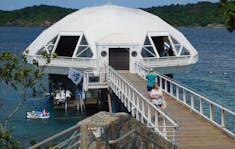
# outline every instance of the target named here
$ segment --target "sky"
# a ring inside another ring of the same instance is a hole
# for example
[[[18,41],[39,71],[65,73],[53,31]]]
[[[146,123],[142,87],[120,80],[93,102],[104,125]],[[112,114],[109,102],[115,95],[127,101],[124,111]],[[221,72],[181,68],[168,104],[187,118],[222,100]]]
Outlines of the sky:
[[[94,6],[106,4],[112,4],[130,7],[138,8],[142,8],[154,6],[158,6],[174,4],[179,4],[196,3],[200,1],[206,1],[204,0],[0,0],[0,10],[12,10],[19,9],[30,6],[43,4],[47,5],[51,5],[69,8],[75,8],[77,9],[90,6]],[[220,0],[207,0],[213,2],[217,2]]]

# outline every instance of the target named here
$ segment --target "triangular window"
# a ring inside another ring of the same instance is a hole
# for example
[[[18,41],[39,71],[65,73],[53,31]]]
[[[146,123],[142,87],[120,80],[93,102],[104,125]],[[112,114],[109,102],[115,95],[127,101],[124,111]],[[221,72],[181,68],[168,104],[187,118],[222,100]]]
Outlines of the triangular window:
[[[190,55],[190,53],[187,49],[183,47],[181,51],[180,55]]]
[[[171,36],[172,41],[176,50],[178,55],[190,55],[190,52],[184,47],[174,38]]]
[[[83,35],[80,45],[88,45],[88,43],[84,35]]]
[[[144,42],[144,44],[142,48],[141,55],[144,57],[155,57],[156,55],[154,51],[153,46],[152,46],[150,41],[147,35],[146,38]]]
[[[93,54],[87,41],[84,35],[83,36],[82,38],[76,54],[77,57],[85,57],[89,58],[93,56]]]
[[[151,47],[151,43],[148,37],[146,37],[144,44],[145,46],[150,45]]]
[[[43,55],[44,53],[51,54],[52,51],[54,47],[56,40],[58,36],[55,37],[44,46],[39,50],[38,49],[37,55]]]

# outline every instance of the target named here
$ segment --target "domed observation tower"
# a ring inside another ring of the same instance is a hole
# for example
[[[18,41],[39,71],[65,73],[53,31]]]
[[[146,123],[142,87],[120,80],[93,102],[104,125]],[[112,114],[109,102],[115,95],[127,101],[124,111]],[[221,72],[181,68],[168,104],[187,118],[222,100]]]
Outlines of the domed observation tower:
[[[136,72],[135,66],[136,62],[149,67],[164,67],[186,65],[193,64],[198,61],[198,53],[183,34],[157,16],[151,14],[140,9],[129,8],[120,6],[110,5],[84,8],[68,15],[45,30],[27,47],[28,52],[27,55],[29,62],[33,59],[38,60],[40,65],[44,65],[46,60],[41,54],[45,52],[51,55],[58,55],[55,57],[52,56],[51,61],[47,66],[46,71],[50,74],[67,75],[70,67],[84,73],[86,71],[93,72],[93,76],[98,76],[100,73],[105,72],[108,66],[110,66],[117,70],[129,70],[130,74]]]

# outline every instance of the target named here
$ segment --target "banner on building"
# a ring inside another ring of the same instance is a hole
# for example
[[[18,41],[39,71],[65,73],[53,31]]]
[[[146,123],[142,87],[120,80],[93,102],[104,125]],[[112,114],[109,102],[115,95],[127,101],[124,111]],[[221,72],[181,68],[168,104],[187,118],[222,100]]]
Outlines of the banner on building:
[[[73,68],[69,68],[69,72],[68,77],[69,78],[73,81],[73,83],[77,85],[81,82],[83,75],[82,73]]]

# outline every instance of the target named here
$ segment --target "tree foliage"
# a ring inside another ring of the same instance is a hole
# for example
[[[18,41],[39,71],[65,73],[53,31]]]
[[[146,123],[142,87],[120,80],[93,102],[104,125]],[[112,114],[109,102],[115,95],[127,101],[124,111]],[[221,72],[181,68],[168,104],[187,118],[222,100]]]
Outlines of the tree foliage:
[[[226,28],[227,28],[227,30],[231,32],[235,30],[235,1],[233,0],[220,0],[219,6],[220,12],[221,15],[223,16]]]
[[[45,89],[41,80],[43,79],[44,75],[44,66],[40,67],[37,61],[33,59],[32,62],[33,65],[29,64],[25,55],[22,55],[21,59],[18,58],[18,55],[14,54],[10,52],[2,51],[0,54],[0,82],[10,86],[11,87],[15,90],[20,90],[22,95],[19,97],[19,101],[17,105],[14,109],[6,118],[4,122],[0,122],[0,148],[12,149],[19,148],[18,142],[13,140],[9,133],[8,124],[10,120],[19,109],[22,105],[26,99],[26,93],[30,93],[35,96],[38,91],[46,90]]]
[[[48,26],[52,24],[65,16],[70,13],[76,10],[72,9],[68,9],[59,7],[43,5],[39,5],[41,6],[37,6],[27,7],[19,10],[7,11],[0,11],[0,25],[9,25],[13,26],[17,25],[36,26]]]
[[[165,20],[172,25],[177,26],[205,26],[209,24],[223,24],[223,17],[219,15],[218,3],[204,2],[200,2],[196,4],[177,5],[173,5],[157,7],[146,8],[142,9],[151,13],[157,15]],[[41,5],[39,6],[28,7],[23,9],[10,11],[0,11],[0,25],[18,25],[39,26],[48,26],[54,23],[68,14],[77,10],[75,9],[70,9],[52,6]]]
[[[17,149],[21,148],[19,146],[19,142],[14,140],[12,136],[11,136],[7,130],[4,130],[0,129],[0,148],[3,149]]]
[[[180,5],[179,4],[175,5],[174,4],[167,6],[156,7],[146,8],[144,10],[160,17],[166,21],[170,24],[176,26],[206,26],[210,24],[223,24],[223,20],[221,16],[219,14],[218,3],[204,2],[200,2],[196,4],[192,4]]]

